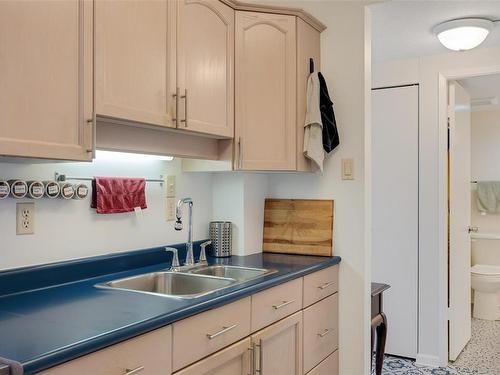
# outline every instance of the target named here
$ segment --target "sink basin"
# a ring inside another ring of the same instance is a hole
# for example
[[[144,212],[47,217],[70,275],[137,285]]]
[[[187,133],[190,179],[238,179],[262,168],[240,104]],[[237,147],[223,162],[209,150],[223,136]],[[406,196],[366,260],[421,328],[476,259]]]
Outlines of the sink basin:
[[[237,280],[238,282],[242,282],[276,272],[276,270],[253,268],[234,266],[216,265],[212,265],[197,269],[191,271],[191,274],[206,275],[224,278],[229,278]]]
[[[218,290],[232,285],[236,283],[234,279],[193,274],[168,271],[170,272],[156,272],[120,279],[97,285],[96,287],[126,290],[155,294],[186,299],[200,297]]]

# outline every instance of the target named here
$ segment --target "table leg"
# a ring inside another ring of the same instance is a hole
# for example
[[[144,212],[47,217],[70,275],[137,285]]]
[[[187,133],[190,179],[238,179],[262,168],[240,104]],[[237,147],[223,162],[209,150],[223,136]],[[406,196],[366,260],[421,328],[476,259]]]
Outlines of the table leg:
[[[385,348],[387,333],[387,319],[385,314],[382,311],[379,316],[380,316],[381,320],[378,325],[376,329],[377,333],[376,359],[376,375],[382,375],[383,360],[384,361]]]
[[[373,366],[373,356],[375,337],[376,333],[375,331],[375,327],[373,323],[374,322],[372,319],[371,332],[371,342],[370,361],[370,374]]]

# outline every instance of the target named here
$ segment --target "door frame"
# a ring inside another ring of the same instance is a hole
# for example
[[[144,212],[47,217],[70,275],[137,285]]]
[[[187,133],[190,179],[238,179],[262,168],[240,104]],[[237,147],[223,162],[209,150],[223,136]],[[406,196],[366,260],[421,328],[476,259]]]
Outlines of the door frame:
[[[439,357],[442,363],[448,363],[449,346],[448,339],[449,335],[448,328],[448,237],[448,198],[449,200],[448,188],[448,85],[450,81],[479,76],[496,74],[500,74],[500,65],[494,65],[492,66],[446,70],[439,72],[438,85],[438,140],[439,144],[438,149],[439,154],[438,163],[438,186],[439,194],[438,201],[439,223],[438,239],[439,243],[438,264],[440,278],[438,287],[439,291],[439,331],[438,335],[439,341]]]

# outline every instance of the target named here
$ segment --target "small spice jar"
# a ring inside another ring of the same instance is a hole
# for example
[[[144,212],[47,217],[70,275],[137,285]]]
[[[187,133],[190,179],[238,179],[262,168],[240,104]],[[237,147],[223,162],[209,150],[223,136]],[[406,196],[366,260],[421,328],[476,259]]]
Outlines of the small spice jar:
[[[28,196],[31,198],[35,199],[39,199],[43,197],[45,192],[45,187],[43,183],[39,181],[28,181]]]
[[[73,199],[82,200],[80,199],[85,199],[88,195],[88,189],[87,185],[83,184],[77,184],[73,186],[74,190],[74,191]]]
[[[60,192],[59,184],[57,182],[53,181],[45,181],[43,182],[45,189],[45,196],[52,199],[58,197]]]
[[[1,180],[0,181],[0,199],[3,199],[9,196],[10,192],[10,187],[7,181]]]
[[[72,199],[74,195],[74,189],[72,184],[67,182],[61,182],[59,183],[60,191],[59,197],[65,199]]]
[[[19,199],[23,198],[27,195],[28,191],[28,186],[26,182],[22,180],[9,180],[8,182],[10,186],[10,195],[15,198]]]

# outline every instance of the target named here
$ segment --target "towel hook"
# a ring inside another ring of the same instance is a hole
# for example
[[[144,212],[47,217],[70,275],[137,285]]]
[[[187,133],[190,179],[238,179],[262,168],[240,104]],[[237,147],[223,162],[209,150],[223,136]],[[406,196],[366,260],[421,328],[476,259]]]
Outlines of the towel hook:
[[[310,74],[314,73],[315,70],[314,65],[314,60],[315,59],[311,58],[309,60],[309,66]]]

